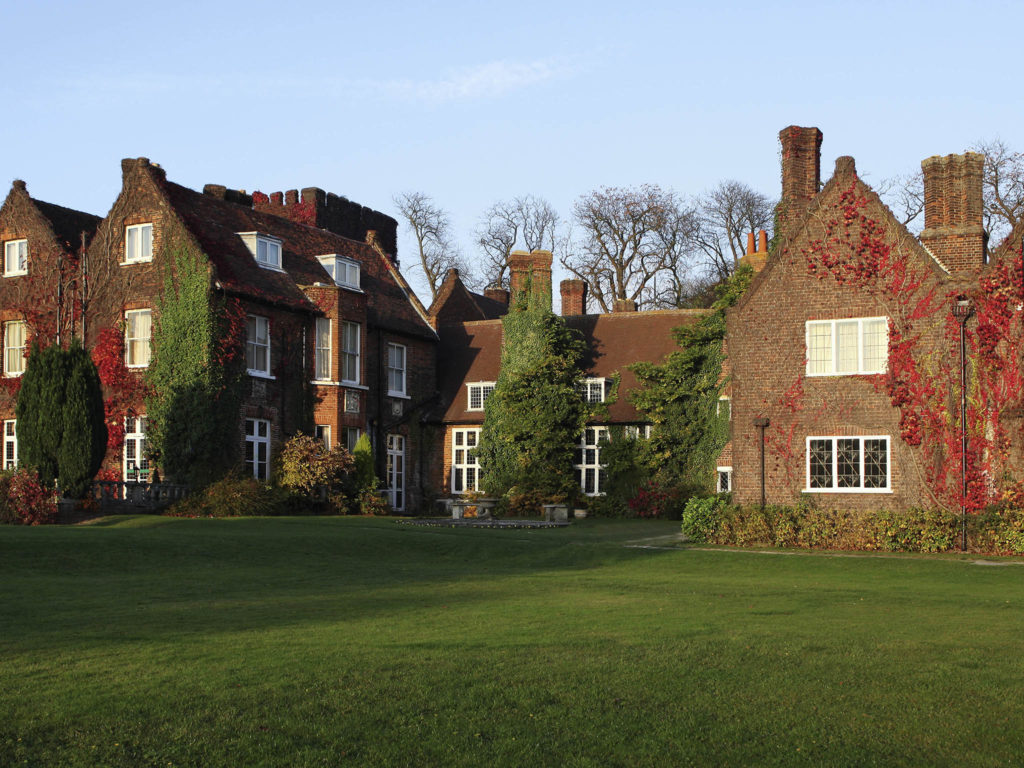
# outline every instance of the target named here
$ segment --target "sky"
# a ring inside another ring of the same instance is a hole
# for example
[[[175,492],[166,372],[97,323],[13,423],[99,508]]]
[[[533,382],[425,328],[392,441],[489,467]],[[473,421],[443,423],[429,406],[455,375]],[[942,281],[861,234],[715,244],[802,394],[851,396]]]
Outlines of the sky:
[[[926,156],[963,152],[979,140],[998,138],[1024,152],[1018,32],[1024,25],[1024,4],[1007,2],[635,2],[359,2],[102,2],[0,2],[5,55],[0,66],[0,186],[22,178],[33,197],[105,216],[120,189],[120,158],[145,156],[165,167],[170,180],[199,190],[206,183],[266,192],[317,186],[398,217],[393,198],[404,191],[423,191],[450,213],[456,240],[471,261],[476,255],[474,232],[481,215],[493,202],[531,193],[546,199],[568,220],[576,198],[600,187],[656,184],[693,197],[729,178],[775,198],[779,189],[778,132],[787,125],[818,126],[823,132],[822,175],[829,178],[837,156],[852,155],[867,182],[914,171]],[[409,232],[401,227],[399,253],[404,271],[425,299]]]

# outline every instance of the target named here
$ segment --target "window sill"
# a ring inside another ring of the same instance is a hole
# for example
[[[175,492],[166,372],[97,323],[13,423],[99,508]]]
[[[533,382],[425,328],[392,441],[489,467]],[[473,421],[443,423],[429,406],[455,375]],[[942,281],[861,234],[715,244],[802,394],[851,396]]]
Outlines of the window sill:
[[[821,373],[816,373],[806,372],[805,375],[808,378],[832,378],[858,376],[862,377],[875,376],[881,376],[886,374],[888,370],[880,371],[868,371]]]
[[[272,375],[267,372],[247,369],[247,373],[250,377],[263,379],[266,380],[276,380],[276,377]]]
[[[891,488],[831,488],[827,489],[819,488],[805,488],[801,491],[805,493],[826,494],[830,493],[837,494],[849,494],[853,493],[866,494],[890,494],[894,492]]]
[[[23,271],[19,271],[5,272],[2,277],[8,277],[25,276],[28,274],[27,270]]]
[[[370,388],[368,386],[359,384],[358,382],[342,380],[339,385],[342,386],[354,389],[364,390],[368,390]]]
[[[387,391],[387,397],[406,400],[411,400],[411,397],[403,392]]]
[[[125,363],[126,368],[135,370],[144,369],[148,368],[148,363],[144,364],[131,364]]]
[[[7,372],[5,371],[3,375],[5,379],[6,378],[20,378],[24,373],[24,371],[18,372]]]
[[[119,263],[119,266],[128,266],[138,264],[152,263],[153,260],[151,256],[150,258],[146,259],[127,260]]]
[[[255,263],[261,268],[277,272],[283,273],[287,272],[281,267],[277,266],[271,264],[263,263],[256,261]]]

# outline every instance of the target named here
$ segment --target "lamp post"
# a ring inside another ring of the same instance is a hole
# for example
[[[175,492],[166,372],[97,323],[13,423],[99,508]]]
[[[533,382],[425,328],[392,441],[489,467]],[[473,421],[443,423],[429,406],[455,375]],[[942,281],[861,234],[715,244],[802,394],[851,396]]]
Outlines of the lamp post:
[[[960,328],[960,420],[961,442],[961,551],[967,551],[966,530],[967,462],[967,451],[968,445],[966,421],[967,386],[966,373],[966,340],[965,331],[966,323],[973,313],[973,308],[969,299],[961,296],[956,299],[952,306],[952,314],[959,324]]]
[[[769,426],[769,419],[766,417],[757,417],[753,419],[753,425],[759,429],[760,437],[760,487],[761,497],[760,506],[763,511],[766,504],[765,475],[765,428]]]

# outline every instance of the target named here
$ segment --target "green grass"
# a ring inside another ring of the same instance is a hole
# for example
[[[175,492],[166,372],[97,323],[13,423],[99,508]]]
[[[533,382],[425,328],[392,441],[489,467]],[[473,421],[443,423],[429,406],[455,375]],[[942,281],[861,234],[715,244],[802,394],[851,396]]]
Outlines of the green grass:
[[[840,557],[626,547],[632,541],[675,533],[677,523],[589,520],[565,530],[483,530],[410,527],[391,520],[310,518],[211,520],[126,518],[80,527],[0,528],[0,766],[367,766],[1019,765],[1024,748],[1024,567],[984,567],[956,557]]]

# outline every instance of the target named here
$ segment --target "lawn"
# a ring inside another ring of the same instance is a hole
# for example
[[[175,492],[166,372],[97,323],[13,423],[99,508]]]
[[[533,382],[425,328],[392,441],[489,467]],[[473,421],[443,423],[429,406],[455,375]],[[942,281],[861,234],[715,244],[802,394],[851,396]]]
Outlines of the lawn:
[[[1019,765],[1024,751],[1024,566],[984,566],[958,557],[855,557],[626,546],[676,532],[676,522],[587,520],[563,530],[422,529],[379,518],[315,518],[196,520],[138,517],[74,527],[0,528],[0,766],[336,766]]]

